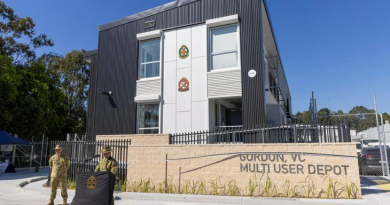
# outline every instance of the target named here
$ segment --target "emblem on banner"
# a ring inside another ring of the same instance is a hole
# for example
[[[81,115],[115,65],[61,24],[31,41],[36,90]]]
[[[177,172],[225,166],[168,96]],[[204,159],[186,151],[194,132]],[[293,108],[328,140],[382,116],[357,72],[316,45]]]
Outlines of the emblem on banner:
[[[88,178],[87,183],[87,188],[90,189],[95,189],[97,185],[97,180],[95,176],[93,175],[92,175]]]
[[[182,45],[179,50],[179,57],[182,59],[186,59],[189,55],[189,50],[187,46],[186,45]]]
[[[189,81],[185,78],[184,77],[179,81],[178,86],[179,87],[178,90],[180,92],[184,92],[189,91]]]

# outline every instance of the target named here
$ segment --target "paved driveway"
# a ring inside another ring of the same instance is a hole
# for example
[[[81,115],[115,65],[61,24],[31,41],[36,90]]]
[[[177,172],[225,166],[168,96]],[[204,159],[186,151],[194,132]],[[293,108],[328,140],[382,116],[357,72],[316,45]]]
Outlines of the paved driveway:
[[[364,176],[366,177],[361,176],[361,185],[363,198],[367,201],[368,201],[374,204],[383,205],[389,205],[390,203],[390,179],[388,178],[381,177],[375,176]]]

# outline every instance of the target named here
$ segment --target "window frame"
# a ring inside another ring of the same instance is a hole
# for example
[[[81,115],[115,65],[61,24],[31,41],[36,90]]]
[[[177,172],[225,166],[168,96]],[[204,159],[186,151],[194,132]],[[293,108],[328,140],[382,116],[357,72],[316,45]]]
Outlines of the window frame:
[[[161,128],[161,103],[159,102],[149,102],[147,103],[137,103],[137,112],[136,129],[137,127],[136,132],[138,134],[140,134],[139,130],[152,130],[156,129],[159,131],[155,134],[160,134]],[[158,125],[160,126],[156,127],[144,128],[140,128],[140,121],[139,123],[140,117],[140,106],[143,105],[158,105]]]
[[[217,72],[233,70],[241,69],[241,54],[240,35],[240,24],[238,23],[231,23],[233,24],[220,25],[222,26],[209,27],[207,32],[208,38],[207,36],[208,41],[207,50],[207,55],[208,61],[207,59],[208,67],[208,72]],[[236,26],[237,46],[237,66],[233,67],[229,67],[217,69],[213,69],[212,62],[212,57],[216,55],[219,55],[233,53],[236,51],[227,51],[216,53],[211,53],[212,49],[212,34],[211,36],[212,30],[214,30],[229,27],[233,27],[231,26]]]
[[[142,40],[139,40],[138,59],[138,81],[145,81],[158,79],[161,77],[162,67],[162,46],[162,41],[161,37],[157,37],[159,38],[154,38]],[[159,54],[159,61],[154,61],[143,63],[142,62],[142,54],[141,56],[142,50],[142,43],[145,42],[149,41],[153,41],[155,40],[159,40],[160,45]],[[159,64],[159,75],[157,76],[141,78],[141,66],[144,65],[156,63],[158,62]]]

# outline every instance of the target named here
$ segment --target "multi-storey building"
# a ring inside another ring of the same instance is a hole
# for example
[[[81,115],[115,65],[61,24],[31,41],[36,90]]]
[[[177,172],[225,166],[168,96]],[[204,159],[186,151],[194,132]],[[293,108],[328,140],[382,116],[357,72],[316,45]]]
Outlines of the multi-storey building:
[[[218,127],[241,126],[247,127],[268,124],[284,124],[291,113],[291,97],[265,0],[178,0],[119,20],[99,27],[99,36],[98,49],[85,54],[86,59],[91,62],[91,72],[87,127],[88,139],[94,139],[96,135],[109,134],[126,134],[173,133],[211,130]]]

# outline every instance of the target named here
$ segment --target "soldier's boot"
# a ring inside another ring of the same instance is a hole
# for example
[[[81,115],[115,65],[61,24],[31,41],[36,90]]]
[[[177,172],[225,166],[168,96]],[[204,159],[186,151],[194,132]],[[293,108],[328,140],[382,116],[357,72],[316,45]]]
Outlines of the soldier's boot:
[[[46,205],[54,205],[54,200],[50,200],[50,202]]]
[[[67,205],[67,199],[63,199],[63,205]]]

